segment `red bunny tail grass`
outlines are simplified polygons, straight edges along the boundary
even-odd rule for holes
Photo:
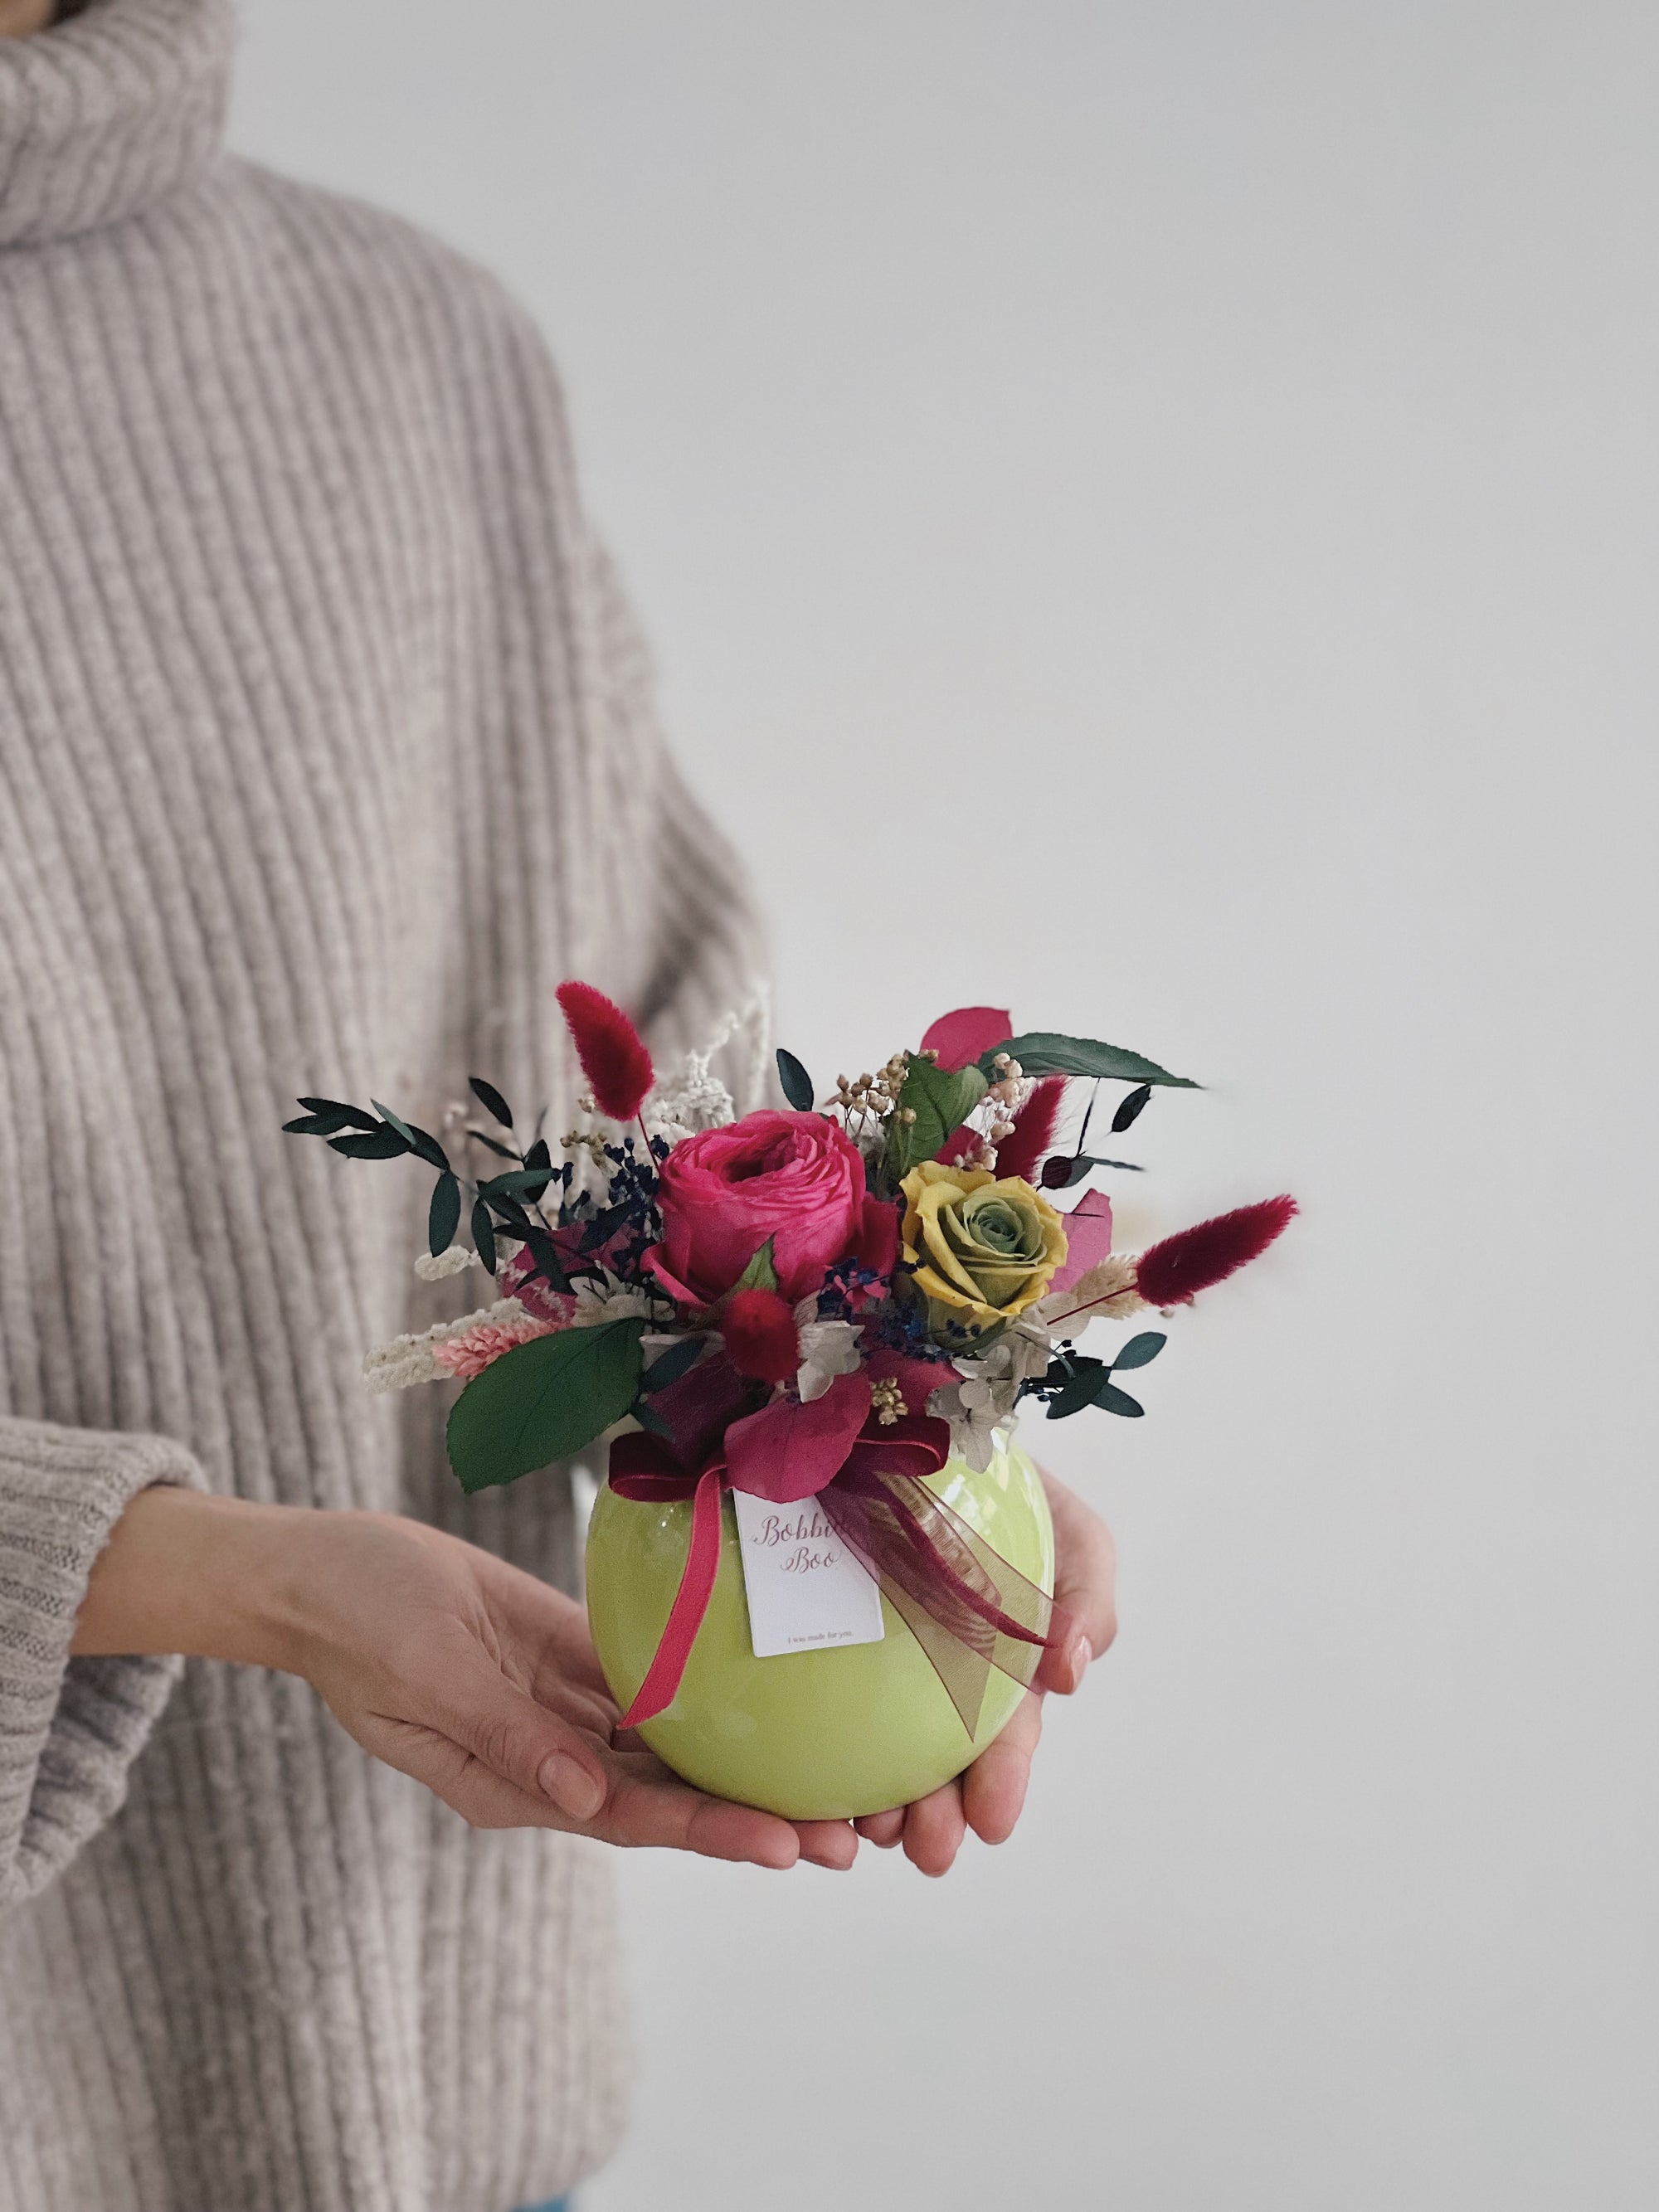
[[[1286,1194],[1200,1223],[1156,1243],[1140,1255],[1136,1266],[1135,1288],[1147,1304],[1164,1308],[1189,1302],[1197,1293],[1220,1282],[1260,1255],[1282,1233],[1298,1210],[1296,1200]]]
[[[726,1306],[721,1325],[726,1350],[738,1374],[774,1384],[793,1380],[800,1364],[798,1329],[791,1307],[776,1291],[761,1288],[737,1291]]]
[[[1042,1158],[1052,1148],[1066,1080],[1063,1074],[1039,1078],[1029,1098],[1014,1116],[1012,1133],[996,1145],[996,1173],[999,1178],[1022,1178],[1035,1184]]]
[[[627,1123],[638,1113],[654,1081],[654,1071],[649,1052],[628,1016],[612,1000],[586,982],[568,980],[559,986],[556,994],[568,1027],[598,1110],[618,1123]]]

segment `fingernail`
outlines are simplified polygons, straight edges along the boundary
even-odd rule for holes
[[[604,1786],[580,1762],[565,1753],[552,1753],[544,1759],[538,1774],[542,1790],[564,1813],[574,1819],[586,1820],[598,1812],[604,1800]]]
[[[1073,1654],[1072,1688],[1074,1692],[1081,1685],[1093,1656],[1092,1647],[1085,1635],[1078,1638]]]

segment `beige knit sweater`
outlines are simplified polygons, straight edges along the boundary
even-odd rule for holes
[[[216,1664],[66,1659],[89,1567],[132,1492],[166,1480],[302,1505],[392,1509],[429,1517],[566,1585],[574,1579],[568,1485],[550,1474],[466,1502],[442,1462],[443,1393],[371,1400],[357,1380],[362,1347],[430,1317],[411,1275],[426,1191],[412,1164],[354,1164],[277,1133],[295,1092],[384,1097],[429,1121],[474,1067],[524,1100],[572,1098],[552,987],[574,972],[614,988],[670,1043],[698,1036],[743,986],[749,930],[727,859],[659,750],[638,652],[578,499],[557,386],[533,328],[489,277],[398,222],[229,160],[220,140],[234,31],[228,0],[100,0],[42,37],[0,43],[0,2212],[495,2212],[558,2192],[605,2157],[622,2121],[623,2067],[603,1852],[548,1832],[474,1833],[414,1783],[370,1761],[300,1681]]]

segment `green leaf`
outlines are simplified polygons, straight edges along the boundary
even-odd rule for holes
[[[671,1426],[658,1413],[641,1399],[631,1410],[634,1417],[645,1431],[671,1444],[675,1441],[674,1432]]]
[[[331,1137],[354,1125],[344,1115],[337,1111],[312,1113],[293,1119],[282,1125],[283,1133]]]
[[[550,1170],[544,1165],[526,1167],[501,1174],[480,1183],[477,1187],[480,1195],[492,1197],[500,1194],[509,1195],[520,1193],[536,1194],[544,1188],[550,1178]]]
[[[1149,1330],[1133,1338],[1118,1352],[1110,1364],[1113,1370],[1138,1368],[1147,1364],[1158,1356],[1168,1340],[1166,1333]]]
[[[1085,1180],[1090,1172],[1097,1168],[1142,1172],[1137,1164],[1095,1156],[1080,1155],[1070,1159],[1052,1157],[1043,1164],[1041,1178],[1044,1188],[1070,1188]]]
[[[798,1111],[810,1111],[814,1105],[815,1091],[809,1073],[798,1057],[781,1047],[776,1053],[776,1063],[780,1083],[789,1105]]]
[[[373,1129],[377,1125],[372,1115],[346,1103],[313,1097],[301,1097],[296,1102],[309,1113],[319,1115],[338,1115],[345,1125],[364,1130]]]
[[[505,1159],[520,1160],[521,1156],[511,1148],[501,1144],[482,1131],[469,1127],[467,1133],[476,1141],[483,1145],[495,1155]]]
[[[405,1156],[411,1147],[395,1129],[389,1127],[378,1127],[370,1131],[337,1136],[330,1139],[331,1147],[344,1156],[356,1158],[382,1159]]]
[[[946,1071],[919,1055],[912,1057],[893,1116],[889,1120],[884,1170],[888,1181],[896,1185],[919,1163],[933,1158],[945,1142],[976,1107],[987,1089],[987,1078],[981,1067],[971,1063],[958,1071]],[[915,1113],[915,1121],[906,1122],[898,1117],[908,1110]]]
[[[1104,1362],[1088,1356],[1073,1356],[1070,1362],[1070,1373],[1067,1380],[1048,1402],[1048,1419],[1063,1419],[1078,1413],[1094,1401],[1108,1382],[1109,1371]]]
[[[1095,1396],[1094,1401],[1110,1413],[1129,1418],[1139,1418],[1144,1415],[1145,1409],[1139,1402],[1108,1382],[1104,1383]]]
[[[514,1126],[511,1111],[500,1091],[483,1079],[473,1076],[469,1079],[471,1089],[495,1120],[502,1127],[510,1128]]]
[[[1110,1127],[1113,1133],[1121,1133],[1129,1128],[1150,1100],[1152,1091],[1151,1084],[1144,1084],[1125,1095],[1112,1118]]]
[[[428,1250],[434,1257],[447,1250],[453,1243],[459,1225],[461,1204],[459,1185],[454,1175],[446,1170],[438,1178],[433,1192],[428,1215]]]
[[[775,1291],[778,1287],[778,1279],[774,1261],[774,1240],[769,1238],[753,1255],[732,1288],[733,1292],[759,1288]]]
[[[555,1294],[568,1294],[570,1288],[569,1280],[562,1265],[558,1250],[550,1234],[538,1224],[532,1223],[528,1225],[525,1239],[539,1277]]]
[[[641,1368],[641,1339],[647,1323],[640,1316],[587,1328],[571,1328],[518,1346],[489,1365],[465,1389],[451,1411],[446,1435],[449,1460],[464,1489],[471,1492],[506,1482],[577,1454],[632,1408],[637,1397]]]
[[[695,1335],[687,1337],[671,1346],[656,1358],[641,1376],[641,1389],[643,1393],[655,1392],[666,1387],[689,1371],[696,1363],[705,1348],[704,1339]]]
[[[428,1132],[408,1123],[379,1101],[371,1101],[376,1110],[391,1127],[403,1137],[410,1150],[428,1164],[441,1170],[447,1170],[449,1163],[443,1149]]]
[[[544,1137],[538,1137],[523,1156],[526,1170],[539,1170],[543,1177],[543,1188],[551,1181],[553,1173],[550,1146]],[[529,1188],[528,1194],[533,1199],[541,1196],[541,1190]]]
[[[1053,1033],[1030,1033],[1008,1040],[981,1057],[979,1066],[989,1079],[996,1054],[1006,1053],[1020,1063],[1024,1074],[1033,1077],[1056,1073],[1176,1087],[1200,1087],[1191,1079],[1176,1076],[1136,1053],[1094,1040],[1075,1038]]]
[[[496,1271],[496,1255],[495,1228],[488,1206],[482,1199],[474,1204],[471,1218],[471,1231],[475,1248],[488,1273],[494,1276]]]

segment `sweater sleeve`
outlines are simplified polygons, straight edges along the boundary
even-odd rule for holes
[[[131,1770],[169,1694],[181,1662],[168,1657],[70,1657],[70,1648],[92,1569],[130,1500],[156,1482],[205,1487],[194,1458],[180,1446],[160,1437],[84,1430],[9,1418],[0,1421],[0,1910],[29,1898],[52,1881],[123,1802]]]

